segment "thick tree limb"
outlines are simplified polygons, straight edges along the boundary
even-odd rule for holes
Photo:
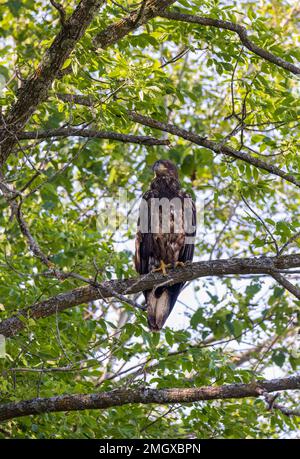
[[[132,143],[151,146],[152,145],[169,145],[170,142],[166,139],[158,139],[148,136],[137,136],[113,132],[107,131],[100,131],[91,129],[71,128],[59,128],[52,130],[37,131],[27,132],[22,132],[17,135],[17,138],[20,140],[35,139],[33,140],[42,139],[46,139],[56,137],[76,137],[74,136],[89,138],[107,139],[112,140],[118,141],[126,143]]]
[[[76,44],[81,38],[93,19],[95,14],[104,2],[103,0],[81,0],[73,13],[65,23],[49,48],[46,52],[41,62],[31,77],[26,80],[20,90],[18,98],[1,124],[0,135],[1,148],[0,153],[0,168],[9,156],[13,147],[17,140],[16,135],[25,125],[40,103],[46,100],[53,81],[57,78],[64,63],[74,49]]]
[[[300,376],[291,376],[285,378],[261,381],[248,384],[235,384],[220,386],[207,386],[196,388],[144,389],[123,389],[107,392],[88,394],[61,395],[49,398],[38,398],[0,405],[0,422],[22,416],[53,412],[70,411],[80,411],[88,409],[104,409],[116,406],[122,406],[128,404],[157,404],[161,405],[173,403],[190,403],[199,401],[210,400],[238,399],[250,397],[258,397],[263,394],[278,391],[300,389]]]
[[[132,278],[124,280],[117,280],[107,281],[100,283],[96,286],[90,285],[83,286],[57,295],[36,303],[31,306],[19,310],[17,314],[0,322],[0,334],[9,337],[15,335],[27,326],[23,318],[29,318],[38,319],[47,317],[77,305],[104,298],[113,297],[115,293],[123,295],[137,293],[146,290],[151,289],[159,284],[168,282],[169,285],[193,280],[201,277],[216,276],[220,277],[228,275],[263,274],[269,274],[271,277],[274,270],[286,270],[291,268],[300,267],[300,254],[295,254],[278,257],[269,257],[234,259],[223,259],[197,262],[189,264],[182,268],[178,268],[169,272],[166,277],[158,273],[152,273],[136,278]]]
[[[158,130],[170,133],[174,135],[185,139],[191,142],[209,149],[218,154],[223,154],[232,158],[239,159],[252,165],[284,179],[300,188],[300,181],[296,179],[293,175],[286,172],[274,165],[265,162],[260,159],[242,151],[236,150],[231,147],[224,144],[213,141],[181,128],[173,124],[165,123],[139,114],[133,111],[129,111],[128,114],[129,118],[138,123]]]
[[[166,8],[175,3],[175,0],[147,0],[142,6],[131,13],[126,17],[111,25],[103,31],[96,35],[93,41],[95,47],[105,49],[110,45],[115,43],[122,38],[148,21],[161,13]]]
[[[175,11],[167,11],[159,14],[160,17],[178,21],[186,22],[205,26],[228,30],[236,33],[245,47],[252,52],[262,58],[294,74],[300,74],[300,67],[293,64],[260,47],[248,38],[248,34],[247,30],[244,26],[228,21],[194,15],[185,14]]]

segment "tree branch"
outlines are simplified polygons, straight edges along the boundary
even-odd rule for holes
[[[56,96],[61,100],[65,102],[70,102],[70,103],[82,105],[90,107],[94,105],[97,101],[96,101],[95,97],[94,97],[90,95],[68,94],[60,93],[56,93]]]
[[[2,192],[4,197],[11,209],[11,216],[16,218],[20,228],[22,234],[27,242],[30,249],[37,258],[49,268],[53,268],[54,265],[51,262],[48,256],[44,254],[40,247],[38,243],[34,238],[25,219],[24,218],[22,210],[22,200],[18,204],[14,198],[18,197],[22,199],[21,194],[21,193],[9,187],[5,182],[0,171],[0,189]]]
[[[139,114],[133,111],[128,111],[127,114],[131,120],[140,124],[159,130],[170,133],[174,135],[185,139],[191,142],[209,149],[218,154],[223,154],[230,157],[244,161],[260,169],[264,170],[285,180],[295,185],[300,188],[300,181],[295,178],[294,176],[271,164],[269,164],[245,152],[233,149],[232,147],[210,140],[205,137],[202,137],[194,133],[181,128],[173,124],[165,123]]]
[[[60,21],[63,28],[65,26],[66,18],[66,13],[63,7],[59,3],[54,0],[50,0],[50,2],[59,13],[60,19]]]
[[[174,124],[166,123],[139,114],[133,111],[128,111],[127,114],[134,122],[165,132],[175,135],[191,142],[209,149],[217,154],[223,154],[232,158],[241,160],[252,165],[253,166],[266,171],[283,179],[291,183],[300,188],[300,181],[293,175],[286,172],[274,165],[268,163],[245,152],[233,149],[232,147],[226,145],[221,142],[219,143],[200,136],[190,131],[180,128]],[[96,101],[89,96],[66,94],[56,94],[60,99],[66,101],[71,101],[77,104],[89,106],[93,106]]]
[[[81,0],[73,13],[61,29],[51,45],[44,55],[42,60],[35,71],[24,83],[20,89],[19,96],[17,100],[1,123],[0,136],[1,147],[0,154],[0,166],[1,168],[9,156],[17,140],[16,135],[25,125],[40,103],[46,100],[53,81],[57,78],[64,63],[74,49],[76,44],[81,38],[93,19],[95,14],[103,4],[103,0]]]
[[[66,309],[85,303],[114,296],[114,292],[119,295],[133,294],[150,289],[162,283],[173,285],[180,282],[190,281],[198,278],[212,276],[222,277],[228,275],[263,274],[267,274],[271,276],[274,270],[284,270],[297,267],[300,267],[300,254],[293,254],[280,257],[269,257],[232,259],[223,259],[197,262],[188,264],[184,267],[177,268],[168,272],[167,276],[157,273],[152,273],[136,278],[132,278],[121,280],[104,281],[96,286],[90,285],[82,286],[46,299],[18,311],[15,315],[0,322],[0,334],[7,337],[14,336],[26,327],[26,318],[38,319],[47,317],[60,312]]]
[[[134,122],[162,131],[167,132],[196,144],[212,150],[217,154],[223,154],[232,158],[241,160],[250,164],[253,166],[266,171],[283,179],[299,187],[300,187],[300,181],[293,175],[286,172],[274,165],[268,163],[245,152],[233,149],[232,147],[228,146],[221,142],[219,143],[200,136],[190,131],[180,128],[174,124],[166,123],[139,114],[133,111],[128,111],[127,114]],[[58,96],[61,100],[68,101],[72,100],[74,103],[84,105],[91,106],[96,102],[91,97],[80,95],[58,94]]]
[[[300,68],[293,64],[260,47],[248,38],[248,33],[246,28],[233,22],[187,14],[174,11],[167,11],[159,14],[160,17],[178,21],[186,22],[205,26],[228,30],[236,33],[245,47],[252,52],[262,58],[294,74],[300,74]]]
[[[262,342],[236,356],[231,359],[236,367],[242,366],[244,363],[249,362],[253,358],[257,357],[260,353],[266,349],[268,351],[270,347],[274,342],[281,341],[288,336],[298,333],[298,329],[295,327],[291,327],[293,328],[288,328],[283,332],[279,335],[272,336],[268,338]]]
[[[108,139],[122,142],[127,143],[132,143],[151,146],[152,145],[168,145],[170,144],[169,140],[165,139],[158,139],[148,136],[137,136],[120,133],[113,132],[109,131],[99,131],[91,129],[71,128],[60,128],[52,130],[37,131],[27,132],[22,132],[17,135],[18,140],[27,140],[31,139],[35,140],[40,139],[45,139],[55,137],[76,137],[74,136],[89,138]]]
[[[95,14],[103,3],[103,0],[81,0],[81,1],[69,19],[64,22],[64,25],[45,54],[40,64],[32,76],[25,82],[20,90],[18,99],[0,125],[0,169],[9,156],[17,140],[17,133],[21,131],[39,104],[47,99],[49,90],[54,80],[60,77],[61,67],[71,53],[89,25],[92,21]],[[135,12],[131,13],[119,22],[113,24],[98,34],[94,40],[95,44],[104,48],[116,42],[130,32],[154,17],[165,8],[171,5],[176,0],[148,0],[144,7]]]
[[[95,47],[105,49],[110,45],[115,43],[122,38],[148,21],[161,13],[166,8],[175,3],[175,0],[149,0],[142,3],[142,6],[134,11],[124,18],[108,27],[95,36],[93,43]]]
[[[267,392],[265,395],[265,399],[268,405],[268,410],[271,411],[275,409],[280,411],[285,415],[289,417],[294,416],[300,417],[300,407],[296,408],[290,408],[275,402],[276,399],[279,394],[271,395],[270,396]]]
[[[278,272],[274,271],[270,273],[274,279],[287,290],[300,300],[300,288],[294,285],[287,279]]]
[[[233,384],[221,386],[207,386],[196,388],[137,389],[120,389],[107,392],[87,394],[79,394],[55,396],[50,398],[38,398],[0,405],[0,421],[4,421],[23,416],[53,412],[70,411],[80,411],[88,409],[104,409],[116,406],[122,406],[128,404],[151,404],[153,403],[161,405],[173,403],[190,403],[199,401],[210,400],[238,399],[250,397],[258,397],[263,394],[278,391],[300,389],[300,376],[291,376],[285,378],[261,381],[248,384]]]

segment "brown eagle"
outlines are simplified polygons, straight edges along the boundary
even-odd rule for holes
[[[161,271],[165,276],[167,268],[174,268],[188,261],[192,261],[194,252],[194,240],[196,232],[196,213],[195,204],[190,195],[181,190],[176,166],[170,160],[160,160],[155,162],[152,168],[155,174],[149,190],[143,195],[140,207],[136,239],[135,266],[138,274],[144,274],[154,271]],[[147,303],[148,324],[151,331],[160,331],[172,310],[185,283],[179,283],[171,286],[159,286],[143,292]]]

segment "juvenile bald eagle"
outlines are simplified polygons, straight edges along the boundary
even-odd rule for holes
[[[144,274],[154,271],[161,271],[166,275],[166,268],[173,268],[193,259],[194,249],[194,239],[196,231],[196,213],[195,204],[190,195],[181,190],[176,166],[170,160],[162,160],[155,162],[152,168],[155,174],[149,190],[143,196],[141,202],[136,239],[135,264],[136,269],[139,274]],[[147,304],[148,324],[151,331],[159,331],[163,326],[174,306],[184,283],[179,283],[174,285],[157,287],[143,292]]]

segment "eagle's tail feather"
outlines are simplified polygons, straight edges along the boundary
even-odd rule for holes
[[[155,296],[155,291],[154,289],[148,293],[147,298],[147,303],[148,323],[150,330],[155,332],[159,332],[163,326],[169,315],[171,311],[170,303],[171,297],[170,292],[165,288],[159,297]]]

